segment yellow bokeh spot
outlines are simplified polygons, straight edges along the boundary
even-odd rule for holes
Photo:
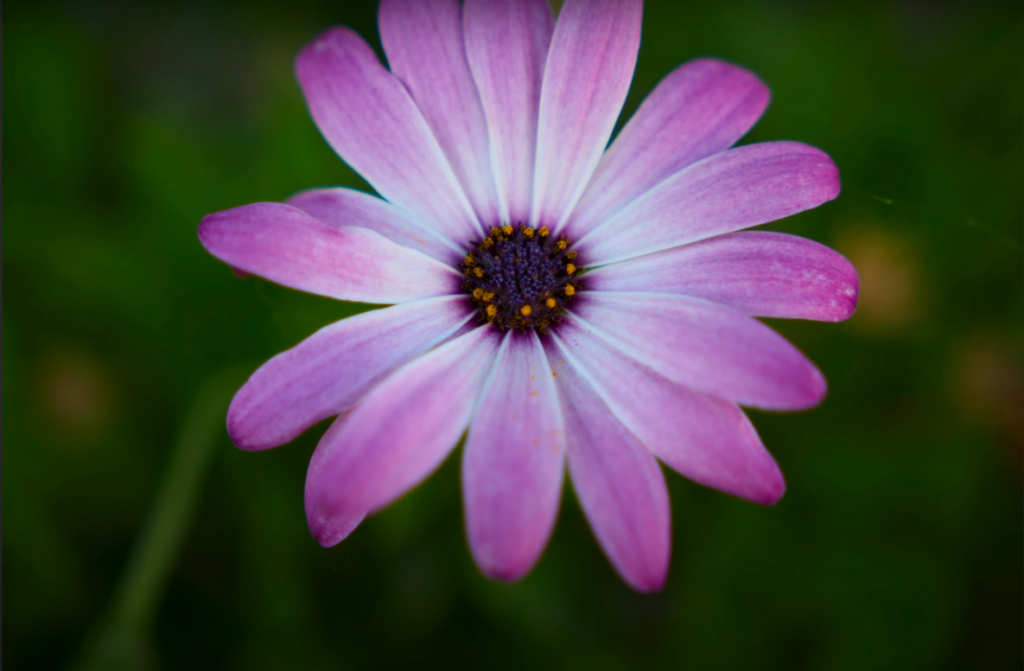
[[[550,309],[554,309],[557,304],[556,300],[553,298],[548,298],[545,302],[546,306]]]
[[[523,305],[520,309],[520,311],[523,316],[527,316],[531,315],[533,310],[531,306],[529,305]]]

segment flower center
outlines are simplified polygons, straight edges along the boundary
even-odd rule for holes
[[[522,331],[534,329],[543,334],[549,325],[559,320],[565,306],[580,288],[575,276],[580,272],[575,251],[568,251],[568,242],[563,235],[555,241],[546,227],[535,229],[521,225],[516,227],[507,225],[500,228],[492,228],[489,235],[477,244],[460,265],[466,278],[463,287],[477,307],[482,320],[493,324],[502,331],[512,328]]]

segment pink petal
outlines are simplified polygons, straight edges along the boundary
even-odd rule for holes
[[[784,494],[785,484],[776,462],[765,449],[747,416],[733,403],[689,389],[673,382],[570,321],[559,327],[557,336],[568,363],[584,373],[619,420],[651,451],[676,471],[700,483],[761,504],[774,504]]]
[[[483,105],[489,131],[493,173],[496,179],[503,220],[507,222],[527,222],[530,212],[533,184],[538,112],[544,68],[554,23],[548,0],[466,0],[464,7],[464,25],[467,56]]]
[[[275,447],[293,439],[315,423],[351,408],[378,382],[396,368],[448,338],[470,319],[472,312],[461,296],[423,300],[361,314],[325,327],[295,347],[275,356],[258,369],[234,397],[228,412],[228,431],[234,443],[242,449],[257,450]]]
[[[572,319],[578,319],[581,327],[606,340],[666,377],[687,387],[745,405],[772,410],[797,410],[814,406],[824,398],[826,387],[823,376],[806,357],[769,327],[736,310],[697,298],[667,294],[585,292],[574,302]]]
[[[463,32],[462,8],[457,0],[382,0],[378,13],[378,22],[381,39],[392,73],[402,81],[416,102],[464,189],[480,221],[496,226],[499,219],[498,202],[490,164],[487,126],[480,100],[467,60]]]
[[[815,207],[836,197],[840,188],[838,170],[826,153],[798,142],[770,142],[739,147],[707,158],[682,170],[665,180],[580,239],[576,246],[589,265],[600,265],[657,251],[773,221]]]
[[[670,515],[668,495],[663,475],[653,455],[618,421],[587,379],[572,365],[566,362],[566,355],[557,339],[549,338],[546,345],[565,419],[568,462],[574,489],[597,540],[620,576],[636,591],[649,592],[660,590],[667,576],[671,544]]]
[[[489,372],[500,342],[497,332],[488,325],[459,337],[407,364],[374,388],[336,430],[329,431],[321,441],[325,446],[324,462],[307,483],[307,518],[344,519],[384,507],[420,482],[439,466],[453,448],[466,427],[483,383]]]
[[[465,251],[434,230],[431,225],[377,197],[347,188],[323,188],[303,191],[289,198],[285,203],[302,210],[313,217],[333,228],[352,226],[370,229],[398,244],[421,252],[451,265],[457,265],[465,255]]]
[[[333,516],[324,514],[308,518],[308,523],[312,534],[323,547],[331,547],[341,542],[360,524],[365,517],[365,513],[359,513]],[[304,496],[307,511],[315,509],[311,506],[311,490],[308,483],[317,481],[321,469],[324,462],[324,457],[328,451],[324,446],[330,443],[321,440],[311,458],[307,471],[306,486]],[[329,429],[327,433],[339,430],[344,424],[345,416],[340,416]]]
[[[564,426],[550,368],[538,336],[533,332],[526,334],[510,333],[506,335],[491,374],[484,386],[469,432],[463,456],[463,481],[467,534],[475,560],[482,571],[493,578],[508,581],[518,580],[528,572],[540,557],[552,531],[559,507],[564,466]]]
[[[727,149],[742,137],[760,118],[770,99],[770,92],[757,76],[746,70],[716,59],[704,58],[682,65],[662,80],[624,127],[603,157],[579,204],[574,210],[565,230],[569,238],[577,239],[666,178],[692,163]]]
[[[257,203],[208,215],[201,222],[198,232],[202,244],[212,255],[233,267],[295,289],[343,300],[370,303],[397,303],[459,292],[461,277],[453,268],[414,250],[399,245],[368,229],[355,227],[331,228],[293,206],[275,203]]]
[[[642,0],[566,0],[557,20],[545,69],[539,116],[536,168],[533,192],[532,222],[538,226],[544,224],[558,229],[581,196],[595,170],[610,137],[628,90],[635,66],[641,33]]]
[[[771,232],[751,231],[724,235],[598,268],[585,276],[587,289],[597,291],[632,291],[681,294],[702,298],[733,307],[754,316],[808,319],[824,321],[841,321],[851,316],[856,307],[859,283],[856,270],[843,256],[823,245],[801,237]]]
[[[478,236],[482,230],[474,212],[431,129],[402,83],[381,65],[371,47],[350,28],[338,27],[327,31],[302,50],[296,61],[296,74],[315,122],[335,151],[385,198],[396,205],[417,214],[460,245]]]

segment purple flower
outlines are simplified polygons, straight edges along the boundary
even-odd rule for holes
[[[348,28],[330,29],[300,53],[295,68],[313,118],[332,147],[378,191],[382,199],[344,188],[306,190],[284,204],[260,203],[206,216],[198,231],[205,248],[233,267],[300,290],[349,301],[395,305],[329,325],[260,367],[235,397],[227,418],[231,438],[241,449],[262,450],[288,442],[318,421],[338,415],[311,457],[304,498],[311,532],[324,547],[342,541],[366,516],[396,500],[435,470],[465,434],[462,479],[469,546],[483,573],[501,580],[516,581],[533,568],[549,538],[558,512],[565,466],[597,540],[621,577],[637,591],[659,590],[665,581],[670,551],[670,506],[659,460],[692,480],[760,504],[774,504],[786,489],[782,475],[740,406],[795,411],[819,404],[827,389],[821,373],[798,350],[754,317],[843,320],[855,309],[858,283],[854,267],[837,253],[815,242],[775,232],[736,232],[817,206],[839,195],[839,172],[825,152],[796,142],[771,142],[729,149],[758,121],[770,94],[755,74],[712,58],[689,62],[665,77],[605,151],[628,90],[640,42],[642,3],[638,0],[566,0],[556,23],[545,0],[382,0],[378,24],[390,72],[362,38]]]

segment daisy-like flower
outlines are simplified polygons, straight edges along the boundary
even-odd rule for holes
[[[260,367],[233,399],[226,422],[233,441],[244,450],[261,450],[285,444],[324,418],[337,416],[312,455],[304,495],[311,533],[325,547],[341,542],[362,520],[416,486],[443,462],[465,433],[461,472],[467,535],[473,557],[486,576],[516,581],[534,566],[554,529],[566,469],[597,541],[620,576],[637,591],[657,591],[665,582],[670,552],[670,505],[659,460],[692,480],[760,504],[776,503],[785,490],[783,477],[740,406],[777,410],[801,410],[820,403],[827,389],[821,373],[798,350],[754,317],[845,320],[856,306],[856,271],[840,254],[812,241],[780,233],[738,231],[813,208],[839,195],[839,172],[825,152],[797,142],[773,142],[729,148],[755,124],[769,102],[769,91],[754,74],[716,59],[693,60],[666,76],[606,149],[633,75],[641,36],[641,0],[566,0],[556,22],[545,0],[382,0],[378,19],[388,70],[360,36],[344,26],[326,31],[299,54],[295,70],[313,118],[331,147],[384,198],[342,188],[303,191],[285,203],[258,203],[206,216],[198,231],[205,249],[233,267],[299,290],[347,301],[393,305],[333,323]]]

